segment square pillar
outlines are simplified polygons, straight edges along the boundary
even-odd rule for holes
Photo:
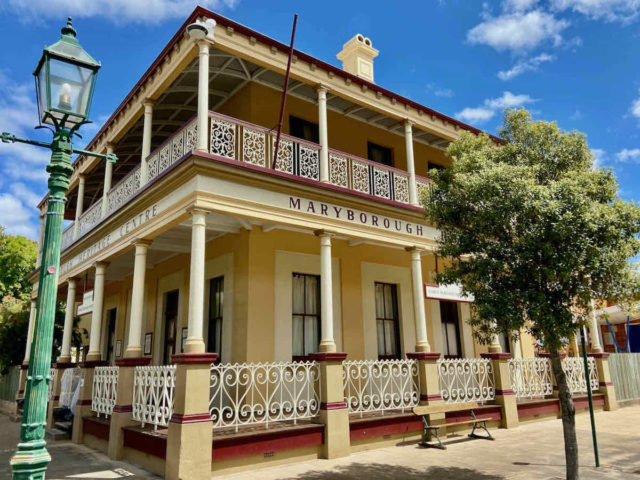
[[[491,353],[481,354],[481,357],[492,361],[495,391],[495,403],[502,406],[502,419],[501,426],[505,428],[513,428],[518,426],[519,422],[515,393],[512,389],[509,365],[509,361],[512,355],[508,353],[495,352],[497,353]]]
[[[209,409],[211,364],[217,360],[217,353],[185,353],[172,356],[172,362],[176,364],[174,399],[174,410],[168,426],[168,430],[165,469],[165,479],[170,480],[211,480],[213,425]]]
[[[81,369],[80,389],[74,413],[72,433],[72,441],[75,443],[83,443],[83,417],[91,414],[92,393],[94,370],[96,366],[106,366],[108,362],[98,361],[87,361],[79,365]]]
[[[595,358],[597,373],[598,373],[599,383],[598,393],[603,393],[605,398],[604,410],[607,411],[616,410],[618,406],[613,383],[611,378],[608,360],[610,353],[601,352],[599,353],[592,353],[587,356]]]
[[[123,452],[124,428],[134,425],[136,423],[132,418],[132,404],[134,392],[134,379],[136,366],[145,366],[150,364],[151,358],[121,358],[116,360],[116,365],[119,367],[116,397],[116,403],[114,406],[110,421],[110,429],[108,445],[108,455],[111,459],[120,460],[123,458]]]
[[[328,459],[348,456],[350,452],[350,436],[348,407],[345,401],[343,373],[343,367],[342,363],[348,355],[342,352],[321,352],[310,355],[310,360],[319,362],[320,372],[320,406],[319,419],[325,426],[323,457]]]

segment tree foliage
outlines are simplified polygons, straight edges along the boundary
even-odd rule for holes
[[[28,298],[31,292],[32,286],[28,279],[28,275],[34,270],[36,262],[37,250],[36,243],[22,236],[7,235],[0,225],[0,298],[7,296],[18,298],[23,300]]]
[[[543,341],[549,351],[561,348],[566,338],[572,337],[578,324],[585,323],[594,298],[616,298],[637,287],[627,261],[640,251],[640,207],[619,199],[617,182],[610,169],[594,168],[594,160],[583,133],[561,131],[555,123],[532,120],[528,112],[520,109],[505,112],[500,144],[485,135],[465,134],[447,149],[453,165],[449,168],[435,173],[426,200],[427,217],[443,232],[438,255],[455,259],[437,280],[443,283],[461,283],[465,292],[473,295],[476,301],[471,321],[479,341],[488,344],[496,330],[515,335],[523,328]]]

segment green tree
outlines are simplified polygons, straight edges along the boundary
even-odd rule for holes
[[[578,454],[575,430],[575,412],[568,384],[561,366],[559,352],[578,327],[586,323],[593,299],[613,299],[634,288],[628,260],[640,252],[640,207],[619,198],[617,182],[610,169],[594,168],[594,160],[583,133],[561,131],[555,123],[533,121],[526,110],[505,111],[500,143],[484,135],[465,134],[450,145],[447,152],[452,161],[451,167],[433,174],[433,182],[424,199],[427,218],[442,231],[438,254],[453,260],[438,277],[440,284],[460,283],[464,292],[476,297],[470,322],[479,341],[489,344],[494,334],[502,332],[516,337],[521,330],[527,331],[543,342],[551,357],[552,369],[558,385],[562,416],[568,479],[578,479]]]
[[[36,242],[30,240],[22,236],[17,235],[15,236],[6,234],[3,227],[0,226],[0,298],[7,296],[18,298],[23,300],[28,299],[32,289],[32,285],[28,279],[29,274],[34,270],[36,262],[37,250]]]

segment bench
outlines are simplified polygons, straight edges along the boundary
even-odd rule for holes
[[[412,412],[416,415],[421,417],[424,427],[422,440],[419,444],[424,447],[432,447],[442,449],[446,449],[446,445],[443,445],[438,434],[439,428],[457,425],[473,424],[472,431],[468,436],[472,438],[477,438],[489,440],[495,440],[487,429],[486,424],[488,420],[478,419],[473,410],[478,408],[477,402],[464,402],[466,403],[448,404],[440,404],[414,407]],[[448,412],[461,411],[464,410],[470,410],[472,420],[461,421],[436,425],[430,425],[427,416],[434,414],[445,414]],[[479,435],[475,433],[477,428],[485,431],[487,435]],[[430,442],[429,438],[432,433],[438,442]]]

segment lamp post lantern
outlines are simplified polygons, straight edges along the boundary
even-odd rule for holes
[[[47,466],[51,459],[44,440],[51,359],[64,207],[72,173],[71,154],[78,153],[115,162],[117,158],[112,154],[104,155],[73,148],[72,139],[82,125],[88,122],[88,115],[97,73],[100,66],[79,44],[70,17],[59,41],[45,49],[35,71],[36,87],[40,124],[37,128],[50,128],[53,132],[53,141],[49,143],[20,138],[5,132],[0,135],[2,142],[21,142],[48,148],[52,151],[50,162],[47,166],[49,191],[36,305],[36,317],[27,376],[19,444],[16,452],[10,461],[14,479],[29,480],[44,480]],[[44,127],[42,122],[53,127]]]

